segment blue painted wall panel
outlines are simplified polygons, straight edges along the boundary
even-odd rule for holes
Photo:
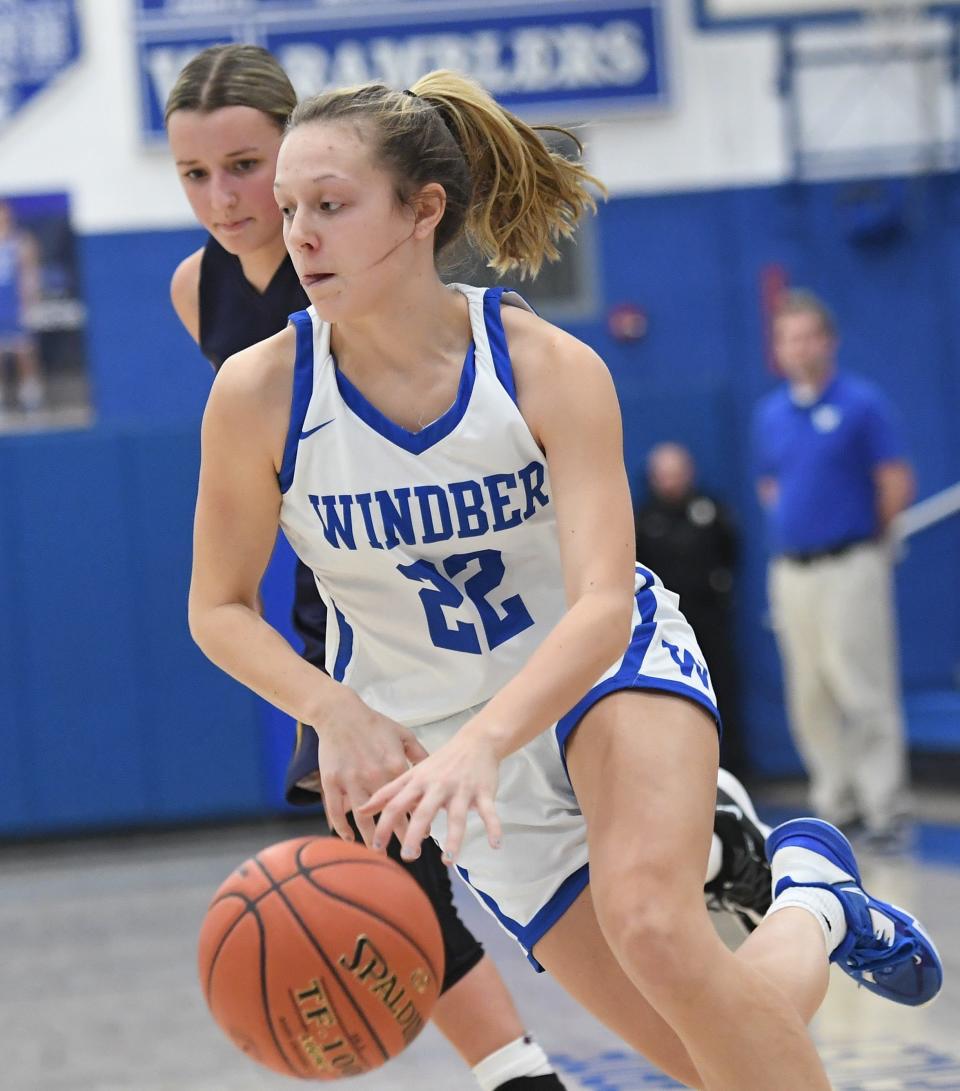
[[[96,823],[134,818],[141,812],[144,781],[143,753],[136,735],[136,690],[133,682],[134,632],[126,598],[131,576],[126,514],[119,502],[121,465],[117,440],[83,433],[22,438],[3,443],[3,476],[14,485],[10,515],[18,531],[9,562],[26,590],[17,624],[16,666],[26,683],[22,714],[15,727],[29,756],[25,771],[26,811],[32,821]]]
[[[148,813],[168,820],[236,814],[263,809],[260,757],[261,718],[256,697],[207,661],[188,634],[187,601],[192,551],[192,520],[199,463],[199,435],[194,427],[127,436],[124,441],[125,493],[129,515],[127,529],[133,560],[137,649],[136,687],[139,697],[140,739],[149,756],[145,787]]]
[[[210,368],[174,314],[169,298],[169,282],[178,263],[203,243],[204,235],[199,231],[185,230],[81,236],[79,252],[88,308],[87,345],[98,418],[102,424],[137,422],[145,424],[199,422],[211,377]]]

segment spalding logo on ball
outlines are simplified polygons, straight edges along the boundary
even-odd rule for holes
[[[393,861],[366,848],[331,837],[308,837],[285,841],[265,849],[236,869],[215,893],[200,931],[198,960],[201,986],[214,1019],[239,1049],[264,1066],[286,1075],[315,1080],[331,1080],[370,1072],[400,1052],[414,1040],[430,1017],[443,980],[444,960],[440,927],[428,898],[411,876]]]

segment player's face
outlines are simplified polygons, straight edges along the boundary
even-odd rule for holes
[[[278,160],[275,193],[283,217],[285,242],[305,291],[321,317],[329,321],[340,321],[372,311],[398,281],[414,274],[413,238],[415,223],[414,211],[398,199],[393,176],[374,161],[369,143],[360,127],[334,122],[309,122],[296,127],[284,140]]]
[[[190,110],[176,110],[168,120],[168,137],[183,187],[196,218],[228,252],[241,256],[277,241],[281,231],[281,221],[273,195],[273,182],[281,135],[274,121],[265,113],[247,106],[229,106],[207,113]]]
[[[793,382],[818,382],[828,374],[832,367],[836,344],[834,335],[825,328],[821,317],[815,312],[802,311],[779,315],[774,324],[774,353],[778,364],[786,378]]]

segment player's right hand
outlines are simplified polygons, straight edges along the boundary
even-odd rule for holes
[[[318,739],[318,766],[325,812],[330,827],[345,841],[356,840],[346,815],[351,811],[366,845],[372,846],[375,824],[374,816],[360,814],[358,809],[381,787],[405,772],[411,765],[426,758],[427,752],[410,729],[373,710],[353,694],[348,706],[338,710],[337,717],[315,728]],[[406,819],[403,819],[400,837],[406,832]]]

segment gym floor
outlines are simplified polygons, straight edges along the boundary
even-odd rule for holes
[[[211,893],[238,862],[271,842],[311,832],[312,826],[300,819],[263,825],[0,848],[0,1042],[0,1088],[19,1091],[261,1091],[295,1086],[290,1080],[259,1069],[225,1039],[208,1016],[195,976],[195,944],[198,927]],[[921,793],[915,847],[896,857],[861,857],[866,885],[915,910],[934,935],[946,965],[947,982],[941,998],[929,1008],[916,1010],[891,1005],[859,990],[838,969],[814,1029],[837,1091],[959,1091],[960,1079],[960,804],[956,791]],[[627,1091],[678,1086],[651,1068],[569,1000],[547,975],[534,974],[514,944],[464,890],[458,900],[466,920],[483,940],[511,988],[525,1021],[553,1059],[571,1091]],[[382,1069],[349,1083],[359,1091],[470,1091],[474,1082],[445,1041],[429,1026],[408,1051]],[[790,793],[758,795],[759,808],[767,819],[794,808]]]

